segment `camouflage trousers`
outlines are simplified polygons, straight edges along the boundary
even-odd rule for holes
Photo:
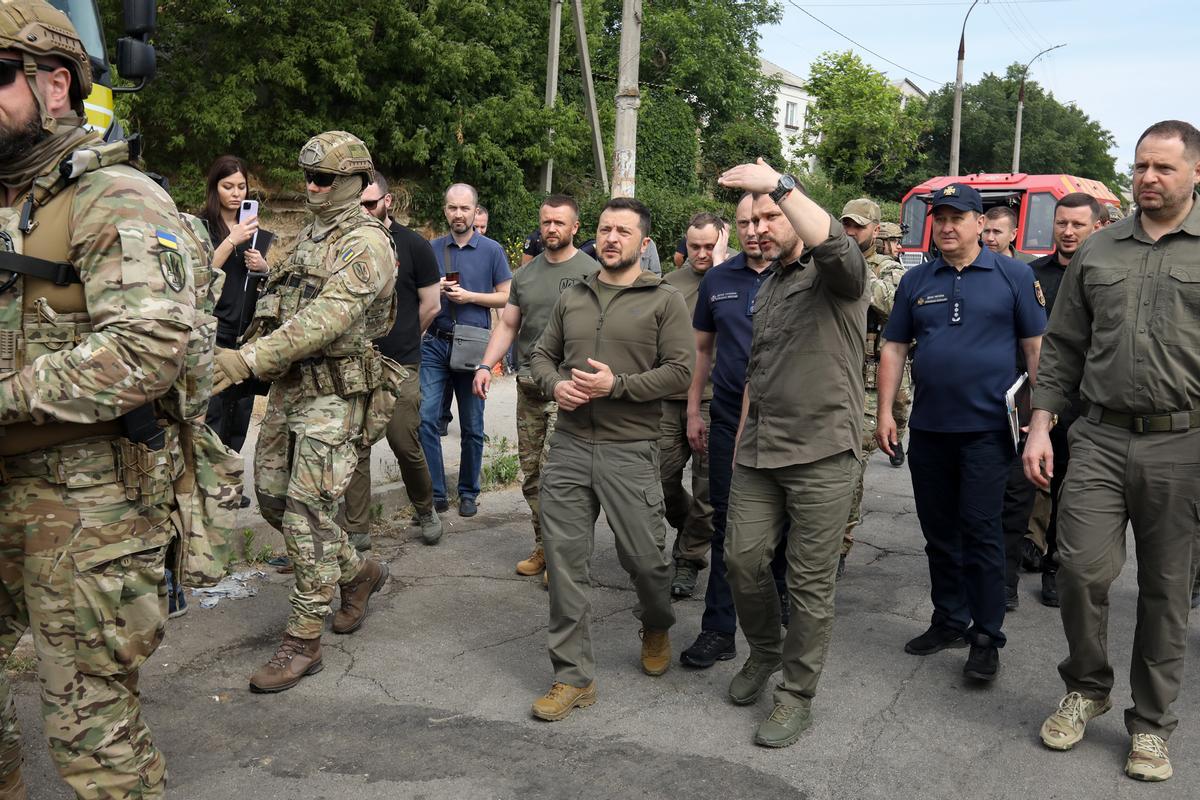
[[[687,402],[679,400],[663,400],[658,444],[666,520],[677,532],[672,554],[674,558],[690,561],[703,568],[707,565],[707,556],[713,534],[713,510],[709,499],[708,456],[693,452],[687,437]],[[691,493],[684,487],[682,478],[684,467],[691,460]],[[701,415],[707,428],[709,424],[709,400],[701,403]]]
[[[256,492],[264,519],[283,534],[287,551],[294,565],[295,584],[289,600],[291,609],[285,632],[300,639],[320,638],[337,585],[351,582],[364,563],[335,520],[338,506],[356,469],[366,395],[345,399],[333,394],[306,398],[285,383],[275,383],[271,389],[256,448],[254,470]]]
[[[546,399],[532,378],[518,376],[516,416],[518,455],[522,473],[522,492],[532,512],[532,521],[536,548],[543,545],[540,516],[540,487],[542,467],[548,455],[551,437],[554,432],[557,416],[557,403]]]
[[[0,661],[6,664],[23,632],[30,628],[35,652],[45,731],[53,761],[78,798],[89,800],[164,797],[167,767],[142,717],[138,693],[138,669],[161,643],[167,617],[167,598],[164,571],[167,547],[176,534],[167,505],[146,505],[126,499],[125,490],[114,475],[110,441],[70,445],[72,463],[40,453],[6,459],[11,479],[0,487]],[[6,776],[21,764],[21,739],[7,678],[0,672],[0,768]],[[39,460],[46,469],[46,477],[35,477]]]
[[[861,524],[862,506],[864,491],[865,473],[870,457],[878,448],[875,436],[877,425],[878,402],[877,391],[869,390],[865,394],[864,416],[861,445],[862,449],[858,475],[852,498],[849,517],[847,521],[840,552],[843,557],[849,553],[854,543],[854,528]]]
[[[906,362],[902,375],[902,379],[893,404],[893,417],[896,423],[898,440],[903,442],[910,415],[912,403],[911,374],[909,363]],[[874,394],[872,391],[867,394]]]

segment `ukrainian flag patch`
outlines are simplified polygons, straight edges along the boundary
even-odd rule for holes
[[[170,232],[159,229],[156,232],[156,236],[159,246],[173,251],[177,251],[179,246],[177,237]]]
[[[354,249],[348,249],[342,254],[341,259],[342,263],[349,263],[353,258],[355,254]]]

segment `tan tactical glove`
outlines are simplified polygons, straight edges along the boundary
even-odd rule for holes
[[[217,348],[214,357],[213,377],[214,381],[213,394],[218,394],[233,385],[239,384],[252,376],[252,372],[244,358],[238,350]]]

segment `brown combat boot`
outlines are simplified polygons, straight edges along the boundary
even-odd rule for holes
[[[27,794],[26,785],[23,778],[23,774],[19,766],[16,770],[0,778],[0,800],[27,800]]]
[[[369,597],[383,586],[389,576],[389,567],[385,564],[374,560],[366,559],[357,576],[351,582],[340,586],[341,598],[341,606],[333,618],[332,631],[337,634],[346,634],[354,632],[361,626],[366,616]]]
[[[639,632],[642,639],[641,654],[641,663],[643,671],[649,676],[659,676],[665,673],[670,666],[671,652],[668,630],[643,629]]]
[[[548,721],[558,721],[564,719],[576,708],[582,708],[592,705],[596,699],[595,681],[582,688],[572,686],[559,682],[555,682],[547,693],[532,703],[532,712],[535,717]]]
[[[320,638],[312,639],[302,639],[286,634],[274,656],[250,678],[250,688],[253,693],[270,693],[283,691],[293,687],[305,676],[315,674],[323,669]]]
[[[525,576],[533,576],[543,572],[545,569],[546,563],[543,548],[538,545],[527,559],[518,562],[516,566],[516,573]]]

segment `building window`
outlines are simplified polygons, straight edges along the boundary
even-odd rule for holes
[[[799,123],[797,119],[798,104],[794,102],[786,102],[785,107],[785,126],[789,128],[795,129],[799,127]]]

